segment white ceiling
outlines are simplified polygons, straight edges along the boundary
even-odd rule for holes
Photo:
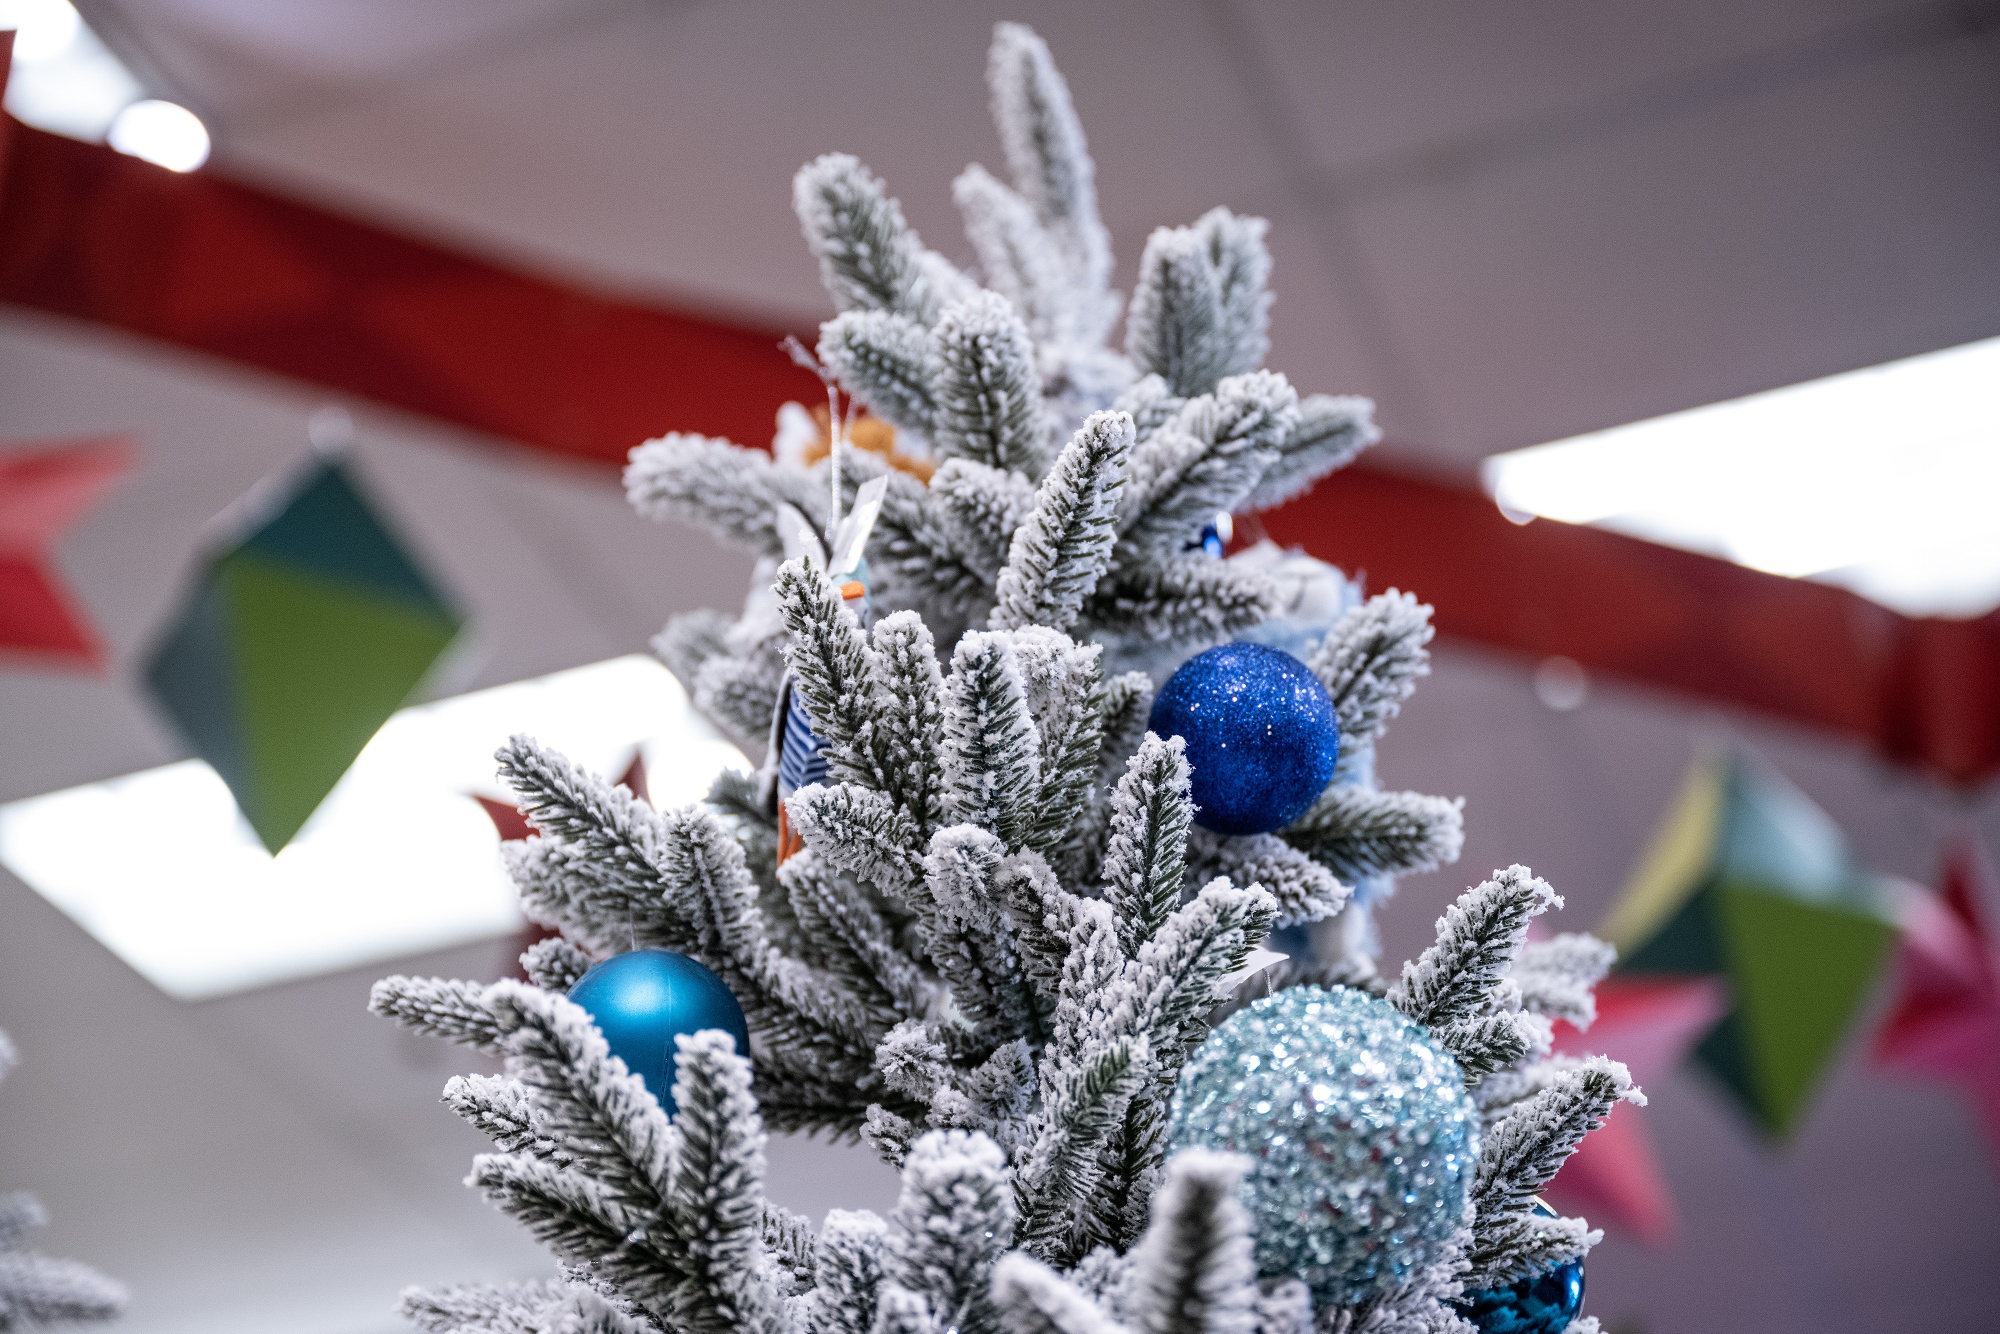
[[[997,158],[980,79],[991,20],[1024,17],[1052,40],[1097,149],[1105,205],[1128,276],[1147,230],[1222,202],[1274,218],[1277,364],[1309,386],[1374,393],[1406,459],[1467,475],[1483,454],[2000,332],[2000,10],[1845,0],[1688,0],[1672,5],[1381,3],[673,4],[658,0],[80,0],[98,30],[161,91],[200,109],[218,138],[217,167],[541,267],[632,290],[793,321],[824,309],[788,206],[790,172],[820,150],[855,150],[887,176],[933,243],[956,241],[946,186],[966,160]],[[387,1334],[401,1284],[538,1272],[538,1251],[458,1184],[476,1144],[434,1100],[462,1058],[362,1014],[368,970],[189,1007],[156,993],[18,882],[0,872],[0,1016],[27,1059],[0,1091],[0,1187],[34,1187],[57,1216],[47,1244],[121,1274],[139,1293],[126,1334]],[[1692,1074],[1661,1081],[1650,1117],[1672,1185],[1696,1223],[1676,1249],[1652,1254],[1613,1239],[1592,1259],[1592,1311],[1655,1330],[1757,1328],[1765,1334],[1977,1326],[1991,1311],[1982,1265],[2000,1228],[2000,1192],[1965,1108],[1942,1092],[1882,1080],[1851,1052],[1793,1148],[1763,1152]],[[1570,896],[1569,926],[1597,921],[1696,746],[1718,734],[1749,739],[1830,810],[1874,866],[1928,877],[1941,833],[1965,818],[2000,848],[2000,792],[1955,799],[1825,738],[1603,685],[1573,714],[1544,709],[1519,664],[1450,648],[1390,738],[1387,781],[1468,797],[1469,847],[1459,869],[1407,883],[1383,924],[1391,960],[1419,948],[1449,893],[1490,866],[1526,860]],[[58,562],[116,650],[107,679],[0,670],[0,800],[127,772],[179,754],[129,681],[212,514],[302,451],[316,393],[96,331],[0,311],[0,442],[129,428],[143,437],[143,467],[62,541]],[[495,684],[639,649],[670,610],[739,600],[748,564],[696,534],[636,521],[607,479],[357,404],[360,466],[403,530],[473,612],[483,644],[462,684]],[[773,1148],[775,1191],[801,1209],[884,1202],[889,1186],[859,1155],[792,1142]],[[494,976],[504,956],[495,944],[408,966]]]
[[[220,166],[529,262],[646,292],[789,320],[817,318],[825,308],[787,203],[791,171],[819,151],[853,150],[884,174],[932,243],[959,250],[947,183],[968,160],[998,158],[984,108],[983,51],[994,18],[1025,18],[1045,33],[1069,76],[1098,161],[1103,204],[1128,276],[1148,230],[1222,204],[1271,216],[1278,260],[1275,364],[1308,385],[1375,394],[1392,437],[1415,455],[1459,472],[1489,453],[2000,333],[2000,5],[1879,0],[1683,0],[1673,5],[1235,0],[1067,3],[671,3],[666,0],[332,0],[81,0],[111,43],[212,123]]]

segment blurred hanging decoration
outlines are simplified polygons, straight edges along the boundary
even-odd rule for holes
[[[42,665],[102,670],[105,660],[104,644],[51,567],[52,547],[57,536],[93,505],[108,488],[134,466],[134,446],[124,437],[102,437],[0,452],[0,653]]]
[[[2000,1159],[2000,946],[1995,942],[1988,914],[1997,887],[1992,868],[1969,837],[1947,851],[1940,894],[1912,893],[1905,904],[1897,962],[1895,1004],[1875,1040],[1872,1055],[1876,1067],[1906,1076],[1953,1085],[1969,1099],[1996,1157]]]
[[[833,448],[832,411],[828,405],[819,405],[809,410],[797,402],[788,402],[781,408],[772,450],[776,458],[808,467],[830,456]],[[843,424],[840,434],[841,444],[879,456],[891,467],[927,483],[935,473],[937,463],[925,454],[906,451],[893,424],[881,418],[859,412]]]
[[[1691,1048],[1728,1010],[1727,988],[1719,977],[1672,978],[1609,976],[1596,990],[1596,1017],[1586,1034],[1564,1020],[1556,1022],[1556,1054],[1578,1056],[1599,1052],[1626,1064],[1635,1082],[1645,1085],[1679,1065]],[[1599,1129],[1587,1137],[1543,1192],[1565,1212],[1585,1214],[1595,1222],[1613,1224],[1648,1244],[1664,1244],[1674,1237],[1679,1219],[1644,1122],[1645,1109],[1619,1104]]]
[[[412,694],[459,632],[464,620],[371,510],[338,455],[319,455],[269,503],[256,500],[200,567],[181,607],[146,663],[145,680],[153,695],[199,755],[217,770],[264,845],[275,854],[295,835],[378,729]]]
[[[1698,759],[1622,899],[1598,932],[1619,949],[1618,977],[1623,979],[1721,977],[1729,990],[1728,1008],[1696,1048],[1697,1059],[1766,1133],[1780,1139],[1793,1131],[1866,995],[1895,933],[1895,897],[1887,881],[1855,865],[1834,822],[1774,771],[1734,755]]]

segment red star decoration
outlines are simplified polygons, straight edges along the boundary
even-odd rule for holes
[[[2000,1157],[2000,956],[1986,914],[1996,888],[1992,869],[1969,837],[1950,848],[1943,865],[1941,894],[1911,892],[1904,908],[1893,1008],[1876,1038],[1872,1054],[1876,1068],[1956,1087],[1971,1101],[1994,1153]]]
[[[1564,1022],[1557,1025],[1556,1051],[1573,1055],[1601,1052],[1625,1063],[1640,1085],[1673,1068],[1726,1010],[1726,988],[1720,978],[1621,978],[1613,975],[1597,987],[1598,1017],[1586,1035]],[[1677,1213],[1638,1107],[1621,1103],[1599,1129],[1588,1135],[1550,1183],[1547,1193],[1555,1207],[1619,1225],[1645,1242],[1658,1245],[1671,1239],[1678,1226]]]
[[[105,664],[105,647],[49,564],[55,537],[93,504],[108,487],[132,467],[135,455],[130,441],[122,437],[101,437],[52,445],[42,445],[0,455],[0,650],[32,655],[42,663],[101,671]]]

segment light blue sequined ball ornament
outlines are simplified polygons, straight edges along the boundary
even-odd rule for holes
[[[1225,834],[1261,833],[1283,828],[1309,809],[1333,776],[1339,750],[1339,730],[1329,691],[1305,664],[1287,652],[1243,640],[1204,651],[1183,662],[1158,692],[1148,724],[1159,737],[1179,735],[1185,739],[1198,825]]]
[[[1181,1073],[1171,1110],[1169,1152],[1195,1147],[1242,1153],[1254,1161],[1242,1189],[1255,1226],[1255,1254],[1260,1274],[1302,1279],[1319,1305],[1346,1306],[1393,1290],[1439,1256],[1462,1222],[1479,1152],[1478,1116],[1456,1061],[1421,1028],[1385,1002],[1357,989],[1288,988],[1234,1014],[1198,1047]]]

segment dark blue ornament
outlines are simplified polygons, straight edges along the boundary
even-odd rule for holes
[[[747,1026],[741,1006],[720,977],[698,962],[672,951],[649,949],[616,955],[590,968],[570,989],[567,997],[586,1011],[606,1038],[611,1051],[642,1079],[670,1116],[677,1110],[672,1091],[677,1056],[674,1038],[708,1029],[721,1029],[734,1037],[738,1054],[749,1055]]]
[[[1467,1291],[1453,1306],[1459,1314],[1485,1334],[1560,1334],[1580,1313],[1584,1294],[1583,1262],[1579,1258],[1500,1288]],[[1537,1199],[1534,1212],[1546,1217],[1558,1217],[1554,1210]]]
[[[1185,546],[1188,551],[1199,550],[1214,559],[1222,559],[1227,545],[1233,536],[1233,516],[1226,511],[1217,511],[1214,521],[1205,525],[1196,541]]]
[[[1286,652],[1241,640],[1194,655],[1175,672],[1156,697],[1148,725],[1158,735],[1185,738],[1198,824],[1226,835],[1268,832],[1288,825],[1310,808],[1332,778],[1339,749],[1339,733],[1331,698],[1324,686],[1302,662]]]

